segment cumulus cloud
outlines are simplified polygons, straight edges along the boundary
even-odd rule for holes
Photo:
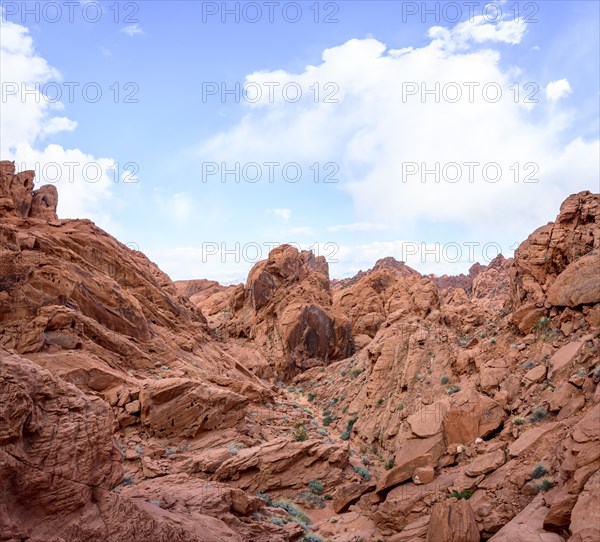
[[[142,35],[146,33],[143,30],[139,25],[139,23],[135,23],[121,28],[121,32],[122,32],[131,37],[138,35]]]
[[[563,78],[563,79],[558,80],[550,82],[546,87],[546,95],[549,100],[554,101],[559,99],[571,93],[572,89],[568,80]]]
[[[379,223],[363,222],[358,222],[356,223],[339,225],[335,225],[328,228],[328,231],[335,232],[366,232],[383,231],[389,229],[388,225]]]
[[[61,132],[75,130],[78,124],[65,116],[55,114],[64,109],[64,105],[51,97],[44,95],[44,85],[50,82],[58,85],[61,79],[60,73],[35,51],[34,44],[27,28],[21,25],[2,20],[0,24],[2,33],[0,44],[0,80],[2,87],[2,114],[0,118],[0,155],[2,159],[14,160],[18,170],[35,170],[37,184],[48,183],[56,184],[59,194],[58,215],[65,218],[89,217],[108,229],[112,224],[106,203],[112,198],[110,187],[114,179],[115,162],[109,158],[98,158],[79,149],[67,149],[55,144],[42,145],[48,137]]]
[[[281,219],[285,221],[289,221],[290,217],[291,219],[292,212],[290,209],[286,208],[276,208],[272,209],[268,209],[267,211],[274,216]]]
[[[429,33],[431,41],[423,47],[389,51],[384,43],[372,38],[351,40],[323,52],[320,64],[307,66],[300,74],[281,70],[251,73],[245,79],[262,87],[275,89],[271,96],[263,91],[261,100],[247,104],[243,118],[227,130],[198,144],[197,156],[225,162],[296,161],[306,167],[315,162],[334,162],[340,166],[338,188],[350,194],[360,222],[383,223],[414,238],[423,227],[437,225],[438,231],[455,230],[479,239],[497,239],[499,235],[525,234],[554,216],[562,200],[572,192],[593,188],[598,183],[600,146],[598,140],[569,140],[564,136],[573,114],[559,108],[555,101],[525,84],[528,80],[519,67],[504,68],[496,44],[519,45],[528,28],[522,20],[491,22],[476,18],[449,28],[433,27]],[[281,91],[286,85],[302,92],[298,101]],[[573,169],[565,171],[567,157]]]
[[[154,199],[158,210],[171,222],[179,224],[184,224],[190,220],[194,214],[196,206],[190,193],[186,192],[180,192],[165,196],[155,192]]]

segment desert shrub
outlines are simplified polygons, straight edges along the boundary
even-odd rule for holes
[[[378,407],[382,406],[383,402],[384,402],[382,398],[380,398],[379,400],[378,398],[377,405]]]
[[[353,379],[354,379],[361,375],[363,371],[363,369],[362,369],[356,368],[358,369],[353,369],[350,374],[352,380]]]
[[[238,454],[238,450],[235,446],[231,445],[228,445],[227,447],[230,454],[235,456],[236,455]]]
[[[540,483],[536,484],[535,486],[538,490],[542,492],[546,492],[553,488],[555,484],[554,483],[553,481],[547,478],[543,478]]]
[[[533,423],[540,421],[546,418],[546,417],[548,413],[547,409],[541,406],[536,406],[532,409],[532,413],[529,417],[529,421]]]
[[[457,385],[453,385],[446,390],[446,394],[449,395],[451,395],[460,391],[460,387]]]
[[[324,542],[324,540],[318,535],[314,533],[309,533],[304,535],[302,540],[306,542]]]
[[[328,435],[328,431],[324,428],[318,428],[317,431],[318,434],[322,436],[326,436]]]
[[[122,481],[122,485],[133,485],[134,482],[132,476],[125,476]]]
[[[399,411],[402,411],[405,407],[404,403],[399,403],[398,408]]]
[[[333,500],[333,496],[331,494],[327,494],[322,498],[326,501],[330,501]]]
[[[513,424],[514,424],[518,426],[524,425],[526,421],[523,417],[516,417],[512,419]]]
[[[357,466],[352,469],[366,481],[369,481],[371,476],[369,471],[365,468],[363,467]]]
[[[310,491],[314,494],[319,495],[323,493],[324,489],[322,482],[319,480],[313,480],[308,483]]]
[[[323,424],[324,426],[328,426],[336,420],[335,416],[330,413],[329,413],[325,415],[323,419]]]
[[[385,464],[384,466],[385,470],[389,470],[393,468],[395,465],[395,458],[390,458]]]
[[[544,316],[542,316],[535,325],[534,323],[533,329],[537,331],[542,331],[547,329],[549,325],[549,321],[548,317]]]
[[[310,392],[311,393],[308,393],[307,399],[309,402],[313,402],[315,400],[316,396],[314,393]]]
[[[489,339],[489,341],[491,344],[495,344],[496,343],[496,339],[493,337]]]
[[[272,524],[279,526],[283,526],[287,524],[288,523],[285,519],[277,517],[274,517],[270,520]]]
[[[600,378],[600,365],[593,370],[593,376],[596,378]]]
[[[536,363],[532,360],[528,360],[521,366],[525,369],[531,369],[535,367],[536,365]]]
[[[467,500],[472,496],[473,492],[469,490],[465,490],[461,491],[453,491],[450,495],[451,498],[455,498],[459,500],[461,499],[465,499]]]
[[[306,525],[310,525],[310,519],[294,504],[288,501],[283,500],[279,500],[271,503],[272,507],[280,508],[285,510],[293,517],[298,521]]]
[[[296,423],[293,430],[292,435],[295,441],[303,441],[307,440],[308,436],[308,432],[305,425],[303,423],[299,422],[297,423]]]
[[[548,469],[542,464],[540,463],[535,466],[531,473],[531,478],[536,479],[540,478],[543,476],[548,473]]]
[[[340,439],[345,441],[349,440],[350,436],[350,434],[348,431],[344,431],[340,436]]]
[[[448,384],[449,380],[449,377],[446,375],[444,375],[440,378],[440,382],[443,386],[444,385]]]

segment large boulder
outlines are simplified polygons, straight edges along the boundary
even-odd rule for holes
[[[526,303],[543,304],[549,295],[548,303],[563,306],[584,303],[597,299],[598,291],[593,292],[593,285],[597,284],[598,276],[593,273],[593,255],[585,259],[581,258],[593,251],[600,252],[600,195],[585,191],[569,196],[561,205],[559,214],[554,223],[550,222],[534,231],[515,251],[514,266],[510,271],[511,281],[511,298],[514,311]],[[562,273],[566,271],[572,262],[576,263],[553,288],[553,284]],[[587,285],[585,277],[580,276],[580,272],[586,275],[591,283]]]
[[[591,304],[600,302],[600,252],[593,252],[583,256],[572,262],[565,268],[551,285],[547,292],[547,300],[551,305],[573,307],[584,304]]]
[[[244,417],[248,399],[244,396],[224,389],[183,378],[171,378],[160,380],[150,380],[145,383],[140,392],[141,414],[141,422],[155,434],[163,437],[178,436],[191,438],[202,432],[222,428],[231,427]]]
[[[444,502],[436,503],[431,510],[431,516],[427,533],[426,542],[436,542],[440,541],[449,542],[479,542],[480,536],[473,510],[467,500],[448,500]]]

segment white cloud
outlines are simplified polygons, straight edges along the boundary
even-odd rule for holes
[[[59,83],[61,79],[60,73],[35,51],[32,39],[27,28],[21,25],[2,20],[0,24],[2,33],[0,44],[0,80],[3,90],[2,114],[0,118],[0,155],[2,159],[14,160],[18,170],[30,169],[36,171],[36,184],[51,183],[56,185],[59,192],[58,215],[63,218],[90,218],[106,228],[112,227],[112,223],[106,202],[110,199],[114,161],[108,158],[98,158],[79,149],[67,149],[55,144],[48,144],[40,149],[40,143],[50,136],[61,132],[74,130],[77,126],[76,122],[64,116],[55,116],[54,112],[64,110],[64,105],[45,96],[42,92],[44,83]]]
[[[131,37],[135,36],[136,35],[142,35],[146,33],[143,30],[139,25],[139,23],[135,23],[121,28],[121,31]]]
[[[288,221],[290,220],[292,213],[291,209],[285,208],[275,208],[273,209],[268,209],[267,212],[278,218],[279,218],[287,222]]]
[[[546,95],[549,100],[555,101],[571,93],[572,89],[567,79],[562,79],[550,82],[546,87]]]
[[[449,29],[433,29],[430,45],[389,55],[384,44],[374,39],[355,39],[323,51],[321,63],[296,74],[281,70],[248,74],[247,81],[299,84],[307,98],[291,104],[277,94],[274,103],[248,104],[245,116],[229,129],[201,143],[196,150],[199,157],[228,162],[296,161],[309,167],[314,162],[336,162],[340,167],[338,187],[351,195],[359,222],[384,223],[413,237],[417,229],[436,224],[437,232],[451,229],[476,239],[497,238],[500,234],[521,237],[555,216],[561,202],[571,193],[596,187],[599,173],[599,140],[565,142],[563,132],[572,121],[572,113],[542,99],[537,103],[525,103],[532,90],[522,88],[515,99],[515,76],[521,72],[518,67],[503,68],[494,43],[518,44],[527,30],[523,21],[504,21],[496,25],[477,19]],[[315,102],[310,85],[334,83],[336,103]],[[577,164],[579,175],[565,174],[566,156]],[[440,173],[426,175],[424,170],[437,168]],[[494,183],[495,172],[501,173],[500,179]],[[457,88],[461,95],[454,104]],[[528,81],[522,72],[519,81]]]
[[[488,22],[484,16],[477,16],[465,21],[459,23],[454,27],[450,29],[438,26],[430,28],[428,34],[434,41],[434,45],[452,51],[459,49],[468,49],[472,43],[480,44],[486,42],[502,42],[515,45],[520,43],[526,31],[527,26],[523,19],[517,19],[502,20],[494,24]]]
[[[314,229],[311,227],[303,226],[305,227],[297,227],[291,228],[287,231],[288,235],[294,235],[303,236],[310,235],[314,234]]]
[[[383,231],[389,229],[389,226],[380,223],[362,222],[358,222],[356,223],[340,225],[335,225],[328,228],[328,231],[335,232],[345,231],[348,232],[366,232]]]
[[[154,200],[157,205],[158,210],[171,221],[179,224],[183,224],[189,221],[194,216],[195,206],[194,200],[188,192],[178,192],[165,197],[157,192],[154,197]]]

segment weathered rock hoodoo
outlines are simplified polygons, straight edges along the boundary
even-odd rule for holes
[[[513,260],[499,257],[461,277],[426,277],[390,257],[350,279],[330,281],[326,260],[284,245],[253,267],[245,284],[225,287],[208,280],[173,282],[140,252],[131,250],[87,220],[58,220],[56,188],[47,185],[35,190],[33,172],[15,173],[12,162],[0,162],[0,540],[38,542],[122,541],[292,541],[299,540],[427,542],[474,541],[596,542],[600,537],[600,196],[585,191],[566,199],[555,222],[538,229],[517,249]]]

